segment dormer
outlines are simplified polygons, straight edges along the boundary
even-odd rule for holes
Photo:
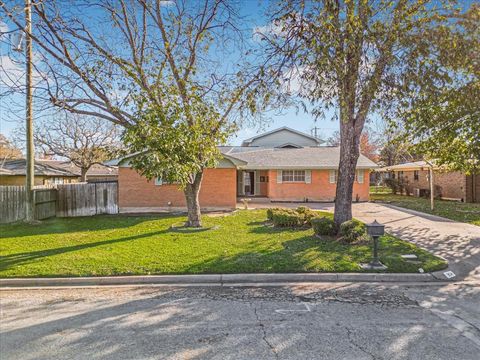
[[[270,147],[283,148],[290,148],[313,147],[319,146],[324,142],[321,140],[311,135],[286,127],[282,127],[277,129],[258,135],[243,141],[242,146]]]

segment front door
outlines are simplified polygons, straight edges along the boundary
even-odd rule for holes
[[[243,172],[244,176],[244,191],[245,195],[254,195],[255,193],[255,172],[253,171],[250,172],[247,171]]]

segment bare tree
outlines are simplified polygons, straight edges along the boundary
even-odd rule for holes
[[[257,34],[266,45],[264,52],[267,56],[277,56],[277,61],[283,80],[299,83],[298,97],[313,107],[313,114],[323,117],[326,109],[335,108],[340,124],[340,157],[334,216],[337,227],[343,222],[352,218],[352,192],[359,152],[360,138],[366,121],[375,112],[388,113],[392,108],[405,106],[420,86],[448,85],[461,79],[461,74],[455,77],[455,71],[446,72],[439,62],[439,38],[453,38],[452,28],[456,26],[450,19],[456,14],[451,4],[455,1],[438,1],[384,0],[380,1],[289,0],[278,2],[270,11],[271,25]]]
[[[109,159],[119,154],[121,148],[120,137],[121,131],[120,127],[97,118],[63,113],[53,120],[43,121],[37,125],[34,132],[34,138],[36,145],[42,149],[43,153],[66,158],[80,169],[82,183],[87,180],[86,176],[89,169],[96,164],[100,164]]]
[[[221,156],[216,147],[235,129],[240,109],[247,109],[246,115],[256,112],[258,97],[246,92],[258,78],[245,66],[236,66],[245,56],[242,47],[243,30],[238,27],[239,16],[235,4],[230,0],[176,1],[144,0],[121,0],[75,1],[74,6],[61,1],[47,1],[33,0],[34,29],[30,35],[34,43],[38,60],[36,64],[38,73],[44,78],[36,88],[36,96],[55,106],[79,115],[93,116],[126,127],[125,143],[137,156],[130,162],[147,179],[160,176],[180,184],[185,194],[188,211],[188,226],[201,226],[199,194],[204,169],[214,165]],[[0,1],[0,9],[20,30],[23,24],[10,2]]]
[[[21,158],[22,154],[21,149],[20,149],[11,141],[4,135],[0,133],[0,167],[4,164],[5,160]]]

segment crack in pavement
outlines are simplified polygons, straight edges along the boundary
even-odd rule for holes
[[[346,327],[345,328],[347,332],[347,335],[349,342],[364,353],[369,356],[374,360],[377,360],[378,358],[376,356],[354,341],[352,337],[352,332],[350,328]]]
[[[460,334],[470,340],[474,343],[480,348],[480,338],[478,334],[480,333],[480,329],[475,325],[470,322],[465,320],[460,316],[455,313],[451,314],[432,308],[425,308],[447,323],[450,327],[451,326],[460,332]]]
[[[276,359],[279,359],[279,356],[276,349],[275,348],[268,340],[267,338],[267,334],[265,329],[265,325],[263,323],[260,319],[257,312],[257,308],[255,306],[254,309],[254,313],[258,323],[262,331],[262,339],[267,345],[273,353],[274,354]]]

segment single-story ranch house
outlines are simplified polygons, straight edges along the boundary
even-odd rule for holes
[[[314,137],[286,127],[282,127],[273,131],[258,135],[244,141],[241,146],[219,146],[223,157],[216,167],[205,170],[200,192],[200,204],[203,209],[234,209],[239,198],[257,198],[262,201],[321,202],[335,201],[336,182],[339,159],[339,147],[321,146],[322,141]],[[129,162],[132,155],[107,163],[111,165],[118,165],[119,207],[122,212],[151,210],[180,209],[185,207],[184,195],[177,185],[165,183],[159,178],[149,181],[130,167]],[[378,166],[362,154],[358,161],[353,193],[354,201],[369,201],[369,172]]]
[[[434,184],[435,196],[447,200],[453,200],[465,202],[480,202],[480,176],[474,174],[468,175],[463,172],[455,171],[447,171],[434,165]],[[403,183],[409,194],[416,196],[423,196],[430,193],[429,170],[429,165],[424,161],[417,161],[389,166],[376,170],[376,171],[384,174],[383,178],[390,178],[395,179]]]
[[[35,176],[34,181],[35,186],[75,183],[80,182],[80,169],[70,161],[62,160],[35,159],[34,172]],[[24,186],[26,181],[26,159],[13,159],[0,162],[0,186],[7,185]],[[87,182],[92,182],[117,181],[117,168],[95,163],[87,172]]]

